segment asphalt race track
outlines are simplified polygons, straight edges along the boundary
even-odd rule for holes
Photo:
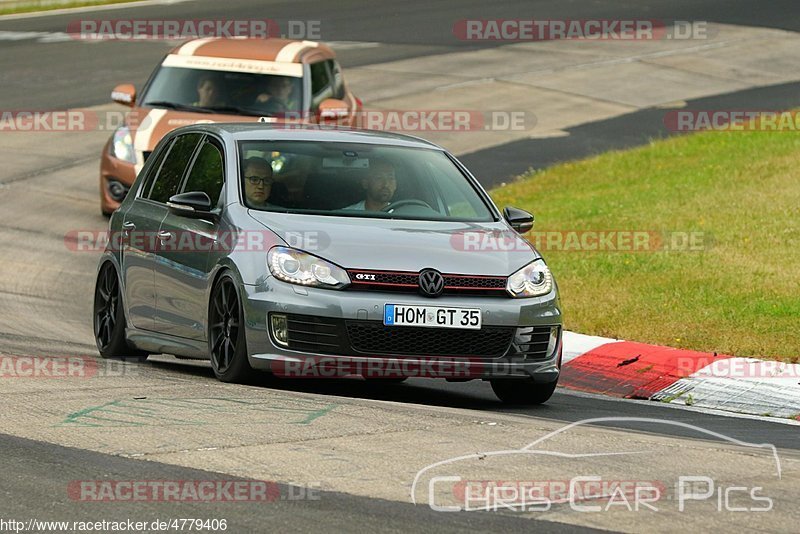
[[[87,520],[197,518],[227,518],[232,533],[265,530],[407,531],[642,530],[749,528],[775,532],[791,530],[799,518],[796,504],[800,485],[800,441],[796,424],[558,391],[547,405],[529,409],[503,407],[485,382],[452,383],[414,379],[396,386],[355,381],[287,381],[259,375],[250,386],[217,383],[208,364],[155,355],[146,363],[86,363],[93,372],[57,379],[0,378],[4,406],[0,433],[0,519]],[[107,106],[109,91],[117,82],[141,83],[171,45],[163,42],[48,42],[43,36],[63,31],[76,18],[265,18],[321,21],[323,40],[334,42],[346,75],[352,70],[366,104],[375,99],[367,76],[372,65],[433,61],[448,54],[503,54],[502,42],[462,42],[452,36],[453,21],[468,18],[633,18],[701,20],[768,31],[800,32],[800,8],[795,1],[694,0],[514,1],[492,3],[451,0],[416,2],[190,1],[0,21],[0,111]],[[99,213],[97,186],[98,155],[109,131],[83,132],[0,132],[0,248],[0,356],[95,358],[90,321],[97,251],[75,252],[64,239],[71,230],[102,230],[108,222]],[[617,418],[578,425],[554,436],[547,450],[573,456],[548,456],[493,463],[479,461],[439,474],[475,480],[567,480],[575,476],[612,473],[620,480],[657,480],[669,489],[681,475],[713,478],[717,488],[762,487],[775,506],[767,513],[730,512],[732,505],[752,509],[761,503],[723,502],[717,495],[679,511],[673,495],[659,503],[659,512],[580,513],[563,503],[545,511],[444,513],[431,510],[425,488],[411,486],[416,475],[429,464],[480,451],[517,449],[586,418]],[[637,145],[668,133],[657,108],[617,106],[602,118],[563,127],[569,135],[481,141],[473,151],[467,142],[454,149],[488,186],[527,170],[605,150]],[[276,480],[280,498],[275,502],[94,502],[76,497],[67,490],[78,480]],[[799,82],[787,80],[685,99],[689,107],[781,109],[800,106]],[[780,459],[776,477],[774,457],[753,445],[774,444]],[[624,461],[619,454],[640,454]],[[409,84],[421,82],[412,72]]]

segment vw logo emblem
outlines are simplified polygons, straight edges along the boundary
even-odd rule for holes
[[[444,278],[441,273],[433,269],[423,269],[419,275],[419,286],[422,294],[429,297],[437,297],[444,291]]]

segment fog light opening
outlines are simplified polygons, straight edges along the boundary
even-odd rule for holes
[[[288,324],[286,315],[280,314],[270,314],[270,322],[272,337],[280,346],[288,347]]]
[[[548,357],[552,356],[557,349],[560,337],[560,327],[558,326],[551,327],[547,351]]]
[[[110,179],[108,182],[107,187],[109,194],[113,200],[120,202],[124,200],[128,192],[129,188],[120,182],[116,180]]]

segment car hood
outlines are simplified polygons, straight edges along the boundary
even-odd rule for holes
[[[349,269],[367,269],[417,272],[425,268],[432,268],[448,274],[509,275],[539,256],[531,245],[503,222],[481,223],[470,223],[446,221],[421,221],[285,214],[248,210],[253,218],[277,234],[290,246],[301,249]]]
[[[126,122],[132,133],[135,150],[140,151],[152,151],[158,142],[168,133],[178,127],[201,123],[224,122],[257,122],[260,117],[252,116],[221,114],[212,114],[178,111],[160,108],[136,107],[127,117]]]

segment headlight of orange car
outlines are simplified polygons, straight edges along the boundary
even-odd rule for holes
[[[136,161],[134,149],[132,141],[132,136],[130,130],[127,126],[121,126],[114,132],[110,149],[110,154],[119,159],[131,163],[135,163]]]

